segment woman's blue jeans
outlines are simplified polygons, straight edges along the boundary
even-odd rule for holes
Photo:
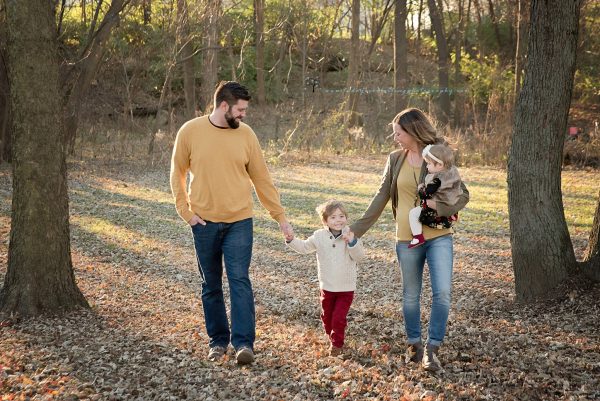
[[[207,333],[210,339],[209,347],[220,346],[226,347],[231,343],[235,349],[245,346],[252,348],[255,340],[255,309],[253,292],[249,276],[249,268],[252,254],[253,236],[253,222],[252,217],[238,222],[228,223],[216,223],[207,221],[206,225],[196,224],[192,228],[197,259],[202,281],[202,302]],[[223,264],[229,281],[231,312],[231,332],[229,326],[223,292]]]
[[[403,311],[405,326],[409,345],[421,341],[421,319],[420,298],[422,290],[422,282],[425,260],[429,268],[432,294],[432,302],[428,333],[428,343],[439,346],[444,339],[449,312],[451,296],[453,261],[453,242],[452,235],[446,235],[427,241],[419,247],[408,249],[408,242],[397,242],[396,250],[402,274],[403,292]]]

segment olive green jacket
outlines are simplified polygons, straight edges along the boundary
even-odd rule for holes
[[[395,221],[398,202],[397,181],[402,164],[406,157],[407,152],[403,150],[396,150],[389,155],[379,189],[371,201],[367,209],[361,218],[351,225],[351,229],[357,237],[361,237],[377,220],[385,208],[390,198],[392,202],[392,210]],[[451,205],[440,201],[436,203],[436,209],[439,216],[450,216],[457,213],[469,202],[469,193],[464,183],[460,183],[463,192],[456,203]],[[424,160],[418,182],[423,183],[427,172],[426,163]]]

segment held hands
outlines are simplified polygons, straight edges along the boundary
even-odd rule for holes
[[[280,228],[282,232],[284,235],[286,241],[292,241],[294,238],[294,234],[292,225],[287,221],[283,221],[285,222],[280,223]]]
[[[190,226],[194,226],[198,224],[205,225],[206,225],[206,222],[198,216],[196,215],[194,215],[188,222],[188,223]]]
[[[342,230],[342,237],[346,243],[350,243],[351,242],[354,240],[354,234],[351,230],[349,226],[344,226]]]
[[[286,241],[291,241],[294,237],[293,229],[290,223],[286,221],[282,223],[280,223],[280,228],[285,237]],[[198,224],[205,225],[206,225],[206,223],[203,219],[196,215],[194,215],[188,222],[189,226],[194,226]]]

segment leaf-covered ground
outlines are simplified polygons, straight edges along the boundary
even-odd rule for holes
[[[345,360],[327,356],[328,342],[320,326],[315,256],[300,256],[285,247],[277,227],[262,208],[256,207],[254,256],[251,271],[257,306],[256,363],[249,367],[237,367],[231,349],[227,358],[217,364],[206,361],[207,345],[199,293],[200,285],[190,231],[175,213],[169,189],[167,168],[148,169],[132,164],[108,165],[88,163],[70,165],[72,248],[76,279],[93,308],[63,317],[4,320],[0,328],[0,400],[183,400],[582,400],[600,399],[599,285],[570,290],[554,300],[532,305],[515,304],[509,245],[505,171],[485,168],[461,170],[473,197],[463,214],[456,233],[453,299],[447,337],[439,353],[445,370],[436,376],[403,361],[404,339],[400,275],[393,249],[394,226],[389,209],[364,239],[369,257],[360,267],[357,295],[349,316],[347,339],[352,354]],[[378,185],[385,158],[345,159],[338,158],[312,163],[271,163],[271,169],[297,234],[304,237],[320,226],[313,207],[332,196],[348,203],[352,218],[362,213]],[[592,221],[600,173],[596,171],[568,171],[563,174],[565,210],[577,254],[582,256]],[[0,280],[5,276],[9,236],[11,187],[9,169],[0,169]],[[422,320],[425,328],[429,310],[429,296],[425,296]]]

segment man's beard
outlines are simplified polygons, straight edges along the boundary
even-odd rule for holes
[[[237,119],[236,119],[229,111],[225,113],[225,117],[226,121],[230,128],[235,129],[239,128],[241,118]]]

